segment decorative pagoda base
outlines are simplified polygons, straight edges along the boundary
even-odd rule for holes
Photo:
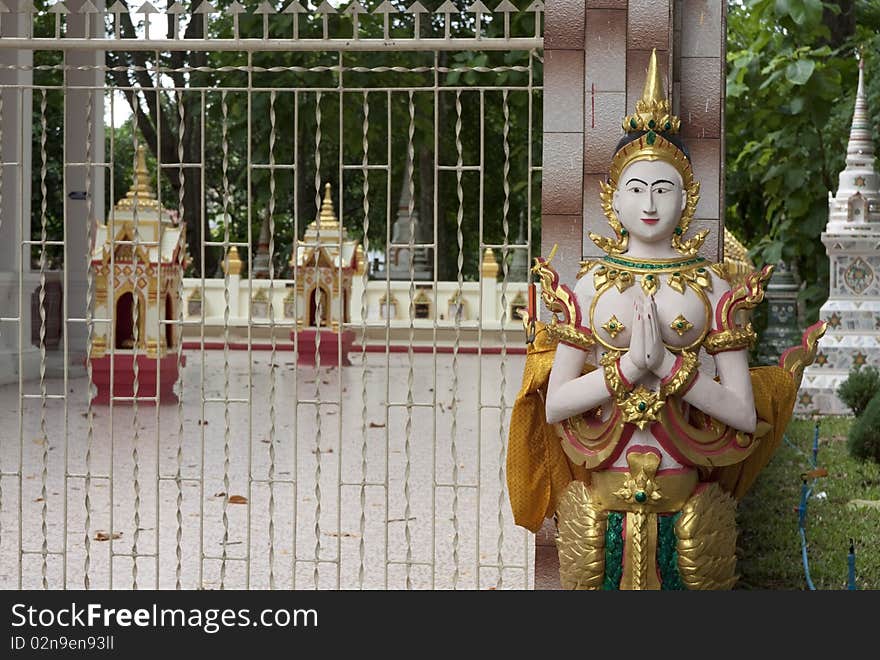
[[[297,363],[301,365],[316,365],[316,347],[320,335],[318,351],[321,366],[350,366],[348,355],[352,348],[356,334],[353,330],[337,332],[327,329],[308,328],[291,331],[291,340],[298,343]],[[339,340],[341,334],[341,351]]]
[[[144,355],[137,355],[138,373],[138,405],[154,405],[158,382],[159,403],[177,403],[178,399],[173,389],[179,378],[177,355],[171,355],[158,359]],[[113,357],[113,397],[134,397],[134,355],[117,353]],[[92,380],[98,392],[92,400],[92,404],[103,405],[109,404],[111,395],[111,357],[107,355],[99,358],[90,358],[92,369]],[[187,357],[181,356],[181,366],[185,366]],[[114,404],[126,404],[132,401],[114,401]]]
[[[824,414],[851,414],[851,410],[838,399],[836,390],[854,368],[865,366],[880,367],[880,233],[852,231],[845,234],[822,234],[830,262],[830,296],[821,309],[819,317],[828,322],[827,332],[820,342],[815,362],[805,370],[795,409],[797,415]]]

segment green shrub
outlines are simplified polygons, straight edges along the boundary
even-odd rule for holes
[[[880,390],[880,372],[874,367],[862,367],[851,370],[847,379],[841,383],[837,391],[837,395],[844,404],[851,408],[856,417],[860,417],[870,401]]]
[[[850,430],[848,438],[848,448],[851,455],[860,460],[870,459],[880,464],[880,394],[876,394],[869,402],[860,416],[856,418]]]

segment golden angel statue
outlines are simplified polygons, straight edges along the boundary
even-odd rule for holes
[[[735,583],[736,504],[774,452],[790,419],[804,367],[812,362],[825,322],[807,328],[801,345],[788,350],[775,367],[749,368],[747,356],[756,335],[746,316],[763,298],[763,287],[771,275],[772,265],[730,283],[725,267],[696,255],[708,232],[687,236],[700,193],[687,150],[677,134],[681,124],[664,96],[653,53],[641,101],[622,124],[626,133],[618,145],[600,195],[614,237],[589,234],[605,255],[583,263],[573,290],[561,283],[549,259],[537,258],[532,271],[540,278],[541,298],[552,314],[549,324],[536,324],[534,302],[525,321],[532,330],[522,388],[511,415],[507,484],[516,523],[537,532],[546,517],[556,517],[561,583],[568,589],[728,589]]]

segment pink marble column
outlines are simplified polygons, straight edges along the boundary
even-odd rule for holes
[[[542,254],[546,256],[554,244],[560,245],[554,264],[564,282],[574,283],[580,259],[601,254],[586,234],[591,231],[608,234],[609,229],[599,201],[599,182],[606,176],[615,145],[623,134],[621,122],[641,96],[650,51],[656,47],[665,87],[683,124],[682,135],[690,151],[696,176],[701,181],[701,197],[691,231],[709,227],[711,231],[700,253],[713,261],[722,259],[724,147],[723,130],[725,35],[725,6],[723,0],[552,0],[546,3],[545,26],[543,179],[542,184]],[[552,522],[547,520],[536,551],[536,589],[558,588],[558,566],[555,553],[547,546],[553,537]]]
[[[710,228],[710,233],[701,255],[714,260],[722,259],[723,240],[719,239],[723,231],[724,206],[723,199],[724,165],[723,112],[725,93],[725,51],[726,23],[725,4],[720,0],[675,0],[676,30],[674,58],[677,110],[682,120],[683,128],[682,134],[691,153],[695,174],[701,183],[701,196],[693,225],[695,229]]]
[[[584,150],[584,31],[587,0],[553,0],[546,8],[545,18],[543,147],[542,206],[542,237],[541,254],[547,255],[554,244],[559,244],[559,253],[553,263],[566,281],[574,281],[581,255],[583,228]]]

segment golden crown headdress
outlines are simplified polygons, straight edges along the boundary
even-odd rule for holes
[[[684,255],[692,256],[697,252],[708,234],[708,230],[701,231],[691,239],[683,240],[694,215],[699,198],[700,183],[695,180],[689,158],[678,146],[663,136],[678,133],[680,126],[680,119],[671,113],[669,100],[664,97],[657,64],[656,49],[650,57],[642,98],[637,101],[635,112],[624,119],[622,126],[626,133],[643,133],[625,144],[613,155],[607,181],[600,183],[602,207],[612,229],[615,233],[615,238],[604,237],[591,232],[589,236],[604,252],[611,254],[618,254],[626,250],[628,239],[627,231],[623,228],[612,207],[613,195],[617,188],[621,174],[629,164],[641,160],[662,160],[671,164],[680,173],[686,193],[686,203],[672,239],[672,246]]]

